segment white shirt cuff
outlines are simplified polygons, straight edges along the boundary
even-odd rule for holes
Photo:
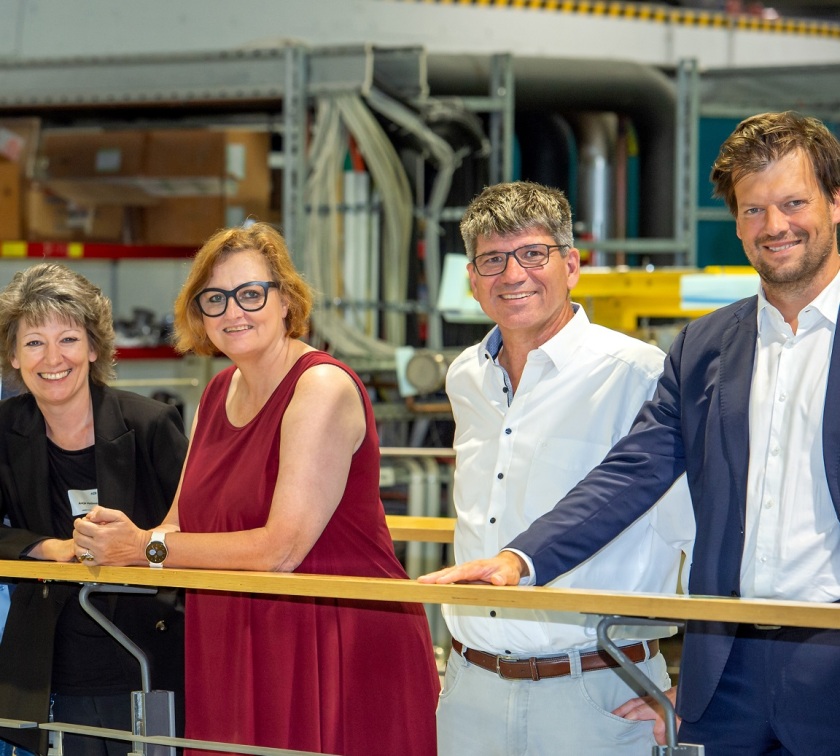
[[[517,549],[507,548],[501,551],[508,551],[517,555],[525,562],[528,568],[528,575],[521,577],[518,585],[523,586],[536,585],[536,580],[534,566],[531,558],[524,553]]]

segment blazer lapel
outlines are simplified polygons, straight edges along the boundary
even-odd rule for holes
[[[26,521],[26,529],[39,533],[51,533],[53,527],[49,493],[47,481],[49,477],[46,440],[46,432],[43,418],[37,409],[33,398],[31,414],[21,415],[4,435],[9,451],[9,458],[14,460],[13,471],[14,480],[20,495],[20,501],[27,502]]]
[[[97,473],[98,497],[100,505],[120,510],[132,517],[135,498],[136,476],[135,453],[135,432],[127,427],[118,401],[112,393],[92,384],[91,389],[94,415],[95,441],[95,454]]]
[[[720,404],[723,447],[733,476],[738,498],[741,521],[743,526],[745,517],[747,477],[749,461],[749,400],[754,363],[757,332],[757,297],[753,297],[734,313],[734,322],[722,334],[720,365]]]

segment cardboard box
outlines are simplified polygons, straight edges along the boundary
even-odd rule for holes
[[[35,177],[54,194],[70,202],[92,205],[119,205],[148,203],[155,201],[133,183],[142,174],[146,137],[143,131],[70,131],[44,132],[35,167]]]
[[[149,178],[174,178],[223,177],[226,171],[225,150],[226,137],[224,132],[207,129],[192,129],[186,130],[165,129],[148,131],[145,157],[142,173]]]
[[[195,153],[207,149],[215,153],[206,163],[220,170],[219,177],[224,189],[214,196],[172,196],[162,199],[159,203],[143,209],[143,242],[148,244],[201,246],[211,235],[221,228],[240,224],[248,218],[267,221],[269,212],[270,174],[268,165],[269,137],[266,133],[236,130],[204,132],[193,136],[199,146]],[[160,134],[156,140],[155,158],[148,163],[149,174],[153,169],[158,173],[163,172],[168,150],[189,149],[181,140],[186,132],[178,132],[179,136]],[[199,162],[186,157],[175,160],[174,156],[168,170],[173,178],[177,178],[176,173],[181,172],[181,179],[185,179],[200,166]]]
[[[123,242],[124,216],[125,210],[122,206],[108,205],[83,205],[71,202],[54,194],[43,186],[34,183],[26,193],[26,238],[31,241],[97,241],[119,243]]]
[[[41,119],[29,117],[0,118],[0,158],[16,163],[21,167],[21,179],[32,179],[39,142]]]
[[[0,160],[0,241],[15,241],[23,238],[21,203],[21,170],[19,164]]]
[[[104,212],[104,208],[139,208],[129,223],[120,235],[123,241],[148,244],[200,246],[216,229],[241,223],[249,217],[260,220],[268,219],[271,179],[268,163],[270,140],[268,133],[243,130],[164,129],[144,131],[86,132],[45,132],[38,163],[41,189],[50,195],[50,200],[34,204],[37,222],[32,230],[41,236],[50,228],[72,234],[73,227],[97,229],[98,239],[111,234],[110,224],[96,222],[87,226],[74,220],[80,209],[99,208],[103,218],[113,219],[117,215]],[[57,209],[57,197],[66,201],[66,210]]]
[[[90,178],[105,179],[122,176],[129,177],[140,175],[142,171],[145,145],[145,133],[141,131],[69,131],[48,131],[43,134],[38,159],[38,176],[50,179],[71,179]]]
[[[226,131],[226,169],[228,180],[226,226],[237,225],[249,217],[262,221],[267,221],[270,215],[271,173],[269,166],[270,138],[268,133],[239,130]]]
[[[208,237],[224,225],[225,201],[221,196],[213,197],[178,197],[166,199],[154,206],[142,209],[141,242],[150,245],[178,245],[200,247]]]

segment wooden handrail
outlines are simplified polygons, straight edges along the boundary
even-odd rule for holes
[[[393,515],[387,515],[386,519],[393,541],[411,541],[441,543],[454,543],[454,536],[455,518],[441,517],[428,517]]]
[[[840,604],[712,597],[683,596],[533,587],[497,587],[485,585],[428,585],[409,580],[237,571],[180,569],[153,569],[146,567],[90,567],[85,565],[32,561],[0,560],[0,576],[43,580],[172,587],[265,594],[455,604],[582,612],[591,614],[672,619],[707,620],[840,629]]]
[[[405,457],[432,458],[444,460],[454,461],[455,455],[454,449],[443,447],[439,448],[435,447],[380,447],[380,455],[383,457]]]

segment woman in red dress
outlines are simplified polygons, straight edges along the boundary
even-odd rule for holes
[[[379,448],[371,405],[362,382],[347,366],[302,342],[311,306],[311,292],[294,268],[282,237],[267,223],[219,232],[200,249],[176,304],[177,348],[205,356],[220,352],[234,362],[209,382],[197,411],[181,482],[170,512],[159,528],[143,532],[116,510],[98,508],[76,526],[76,549],[94,554],[96,564],[235,569],[399,578],[407,577],[394,554],[379,495]],[[186,607],[186,735],[191,738],[337,754],[424,756],[435,753],[435,709],[439,685],[427,622],[422,606],[414,604],[191,591]]]

